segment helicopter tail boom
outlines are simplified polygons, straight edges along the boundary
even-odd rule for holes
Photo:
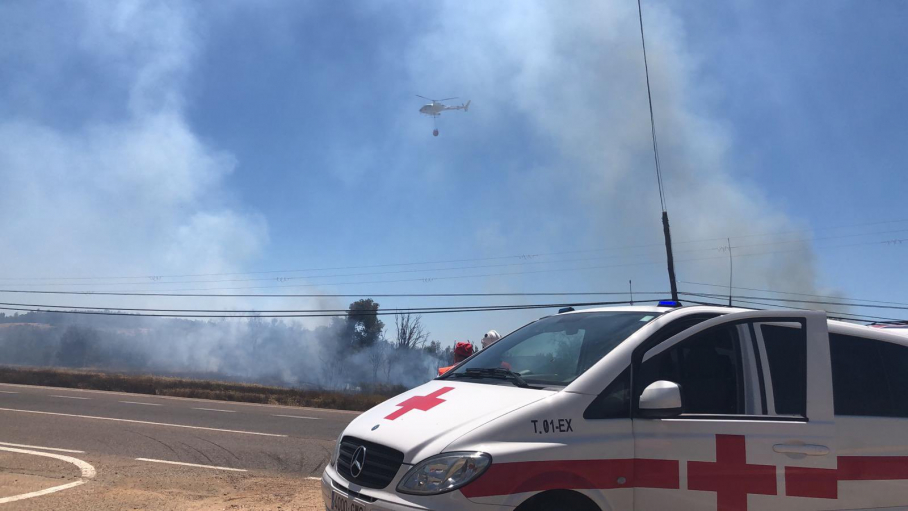
[[[447,106],[443,107],[443,110],[459,110],[468,111],[469,105],[470,107],[471,101],[469,100],[465,103],[460,105],[452,106]]]

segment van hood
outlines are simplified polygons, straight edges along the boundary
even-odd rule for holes
[[[412,464],[432,455],[439,454],[449,444],[464,434],[494,419],[517,409],[555,394],[552,390],[525,389],[507,384],[491,384],[446,380],[434,380],[379,404],[361,415],[348,425],[343,434],[394,448],[404,453],[404,463]]]

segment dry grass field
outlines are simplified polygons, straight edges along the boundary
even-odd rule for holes
[[[364,411],[392,396],[402,392],[403,388],[383,388],[373,392],[347,392],[323,390],[296,389],[273,386],[208,380],[101,372],[89,370],[76,370],[51,368],[0,367],[0,383],[6,383],[92,390],[98,390],[240,402]]]

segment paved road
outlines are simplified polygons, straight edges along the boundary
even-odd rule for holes
[[[76,457],[97,467],[97,475],[88,484],[15,503],[28,509],[58,508],[113,509],[136,505],[143,508],[182,509],[186,506],[171,500],[178,494],[194,502],[210,498],[214,508],[238,498],[263,506],[259,491],[275,505],[297,507],[301,492],[309,492],[306,502],[317,499],[317,482],[306,478],[319,477],[329,458],[338,435],[358,413],[344,411],[251,404],[57,388],[0,384],[0,489],[0,499],[19,493],[5,480],[18,481],[23,493],[31,491],[46,474],[29,466],[37,462],[33,456],[16,451],[32,449]],[[79,480],[79,470],[71,465],[65,482]],[[79,451],[72,455],[62,450]]]
[[[94,391],[0,384],[0,442],[74,449],[90,453],[131,458],[148,458],[246,469],[290,472],[305,476],[320,475],[338,435],[358,413],[331,410],[248,404]]]

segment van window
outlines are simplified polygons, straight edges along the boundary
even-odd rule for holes
[[[631,386],[630,377],[630,368],[628,367],[600,394],[597,396],[584,412],[583,419],[607,419],[630,418],[630,390]]]
[[[529,384],[562,386],[568,384],[586,371],[627,338],[661,313],[655,312],[596,312],[561,314],[541,319],[516,331],[478,353],[456,369],[445,374],[441,379],[454,378],[492,384],[511,384],[502,380],[502,375],[489,371],[476,371],[506,369],[518,374]]]
[[[630,418],[631,400],[631,374],[629,366],[601,393],[593,401],[584,412],[583,419],[609,419]],[[648,339],[646,343],[655,344],[665,340],[695,325],[719,315],[714,313],[701,313],[687,316],[674,320],[661,328]]]
[[[700,332],[643,362],[641,366],[642,377],[640,391],[653,382],[660,380],[672,381],[680,385],[685,413],[700,414],[743,414],[743,377],[739,338],[735,327],[730,325]]]
[[[779,415],[791,415],[806,416],[807,390],[807,357],[806,338],[804,330],[800,328],[767,324],[760,324],[760,329],[768,363],[775,407],[775,413]]]
[[[832,368],[835,414],[853,416],[908,417],[908,347],[897,344],[855,336],[836,334],[829,334]]]
[[[908,417],[908,347],[899,344],[887,342],[880,342],[879,347],[883,360],[883,364],[893,403],[893,415],[897,417]]]
[[[555,332],[544,332],[535,336],[505,352],[504,358],[510,365],[517,364],[526,370],[540,372],[542,367],[546,367],[546,372],[564,374],[573,372],[577,365],[585,331],[579,330],[573,334],[569,334],[563,331]]]

